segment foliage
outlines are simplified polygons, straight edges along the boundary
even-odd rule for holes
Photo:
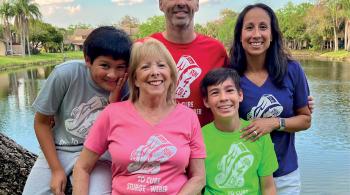
[[[3,2],[0,6],[0,16],[3,20],[2,32],[1,33],[3,39],[5,39],[6,43],[6,49],[12,51],[12,46],[11,31],[11,27],[10,20],[14,17],[14,13],[15,14],[13,5],[7,2],[8,1],[3,1]]]
[[[311,35],[306,31],[307,27],[307,23],[305,21],[306,16],[311,8],[312,8],[312,4],[308,3],[304,3],[296,5],[290,2],[282,9],[275,11],[278,18],[281,31],[286,41],[291,45],[293,49],[300,49],[309,47],[310,37]]]
[[[207,30],[206,27],[199,24],[195,24],[194,28],[195,30],[195,32],[202,34],[207,34]]]
[[[143,38],[148,36],[156,32],[161,32],[165,30],[165,20],[164,16],[154,16],[149,18],[148,17],[147,21],[141,24],[140,24],[138,33],[136,35],[137,38]]]
[[[37,4],[32,2],[29,0],[14,0],[14,8],[15,26],[18,31],[20,35],[20,39],[22,47],[22,55],[25,55],[26,46],[27,44],[27,50],[30,56],[29,39],[29,33],[30,29],[29,26],[30,20],[34,19],[38,19],[41,18],[41,14],[39,10],[39,8]]]
[[[228,48],[232,42],[234,27],[236,21],[237,13],[236,14],[233,10],[227,9],[225,9],[220,12],[220,16],[219,19],[215,20],[216,21],[209,22],[204,26],[202,26],[198,24],[195,25],[195,28],[196,32],[210,36],[219,40]]]
[[[118,22],[118,26],[123,27],[132,28],[136,28],[138,27],[140,23],[137,18],[127,15],[125,16]]]
[[[32,22],[32,29],[30,35],[30,39],[32,46],[33,50],[38,51],[40,51],[40,48],[44,49],[47,52],[61,52],[61,44],[63,41],[63,36],[62,32],[57,29],[50,24],[41,22],[41,21],[36,20]]]

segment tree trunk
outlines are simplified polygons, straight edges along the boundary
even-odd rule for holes
[[[29,35],[27,35],[26,38],[27,42],[27,46],[29,58],[31,55],[30,47],[29,40]]]
[[[24,58],[25,54],[25,45],[24,30],[22,25],[20,32],[21,30],[20,37],[21,42],[20,40],[21,43],[22,55]]]
[[[344,46],[346,51],[350,51],[350,19],[347,19],[346,23],[345,24],[345,29],[344,40],[345,38]]]
[[[333,28],[334,38],[334,51],[338,51],[338,46],[339,46],[338,42],[338,38],[336,30],[336,28]]]
[[[24,25],[25,38],[27,42],[27,46],[29,58],[31,55],[29,40],[29,24],[28,20],[25,20]]]

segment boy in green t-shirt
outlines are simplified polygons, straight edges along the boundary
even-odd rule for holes
[[[250,195],[260,194],[269,195],[276,195],[276,190],[272,174],[278,167],[275,151],[269,135],[262,136],[254,142],[248,141],[240,138],[241,133],[239,129],[248,126],[250,122],[244,120],[239,118],[239,104],[243,99],[243,94],[239,86],[239,76],[235,70],[226,68],[221,68],[210,71],[202,80],[200,88],[204,103],[206,107],[211,109],[215,120],[202,128],[207,152],[207,158],[205,159],[206,173],[206,185],[204,194],[218,194],[241,195],[245,194]]]

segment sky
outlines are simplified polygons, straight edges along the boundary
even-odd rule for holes
[[[67,27],[72,24],[90,24],[93,26],[117,24],[123,16],[127,15],[135,17],[141,22],[145,21],[150,17],[157,15],[162,15],[158,7],[158,0],[33,0],[33,2],[37,3],[43,16],[43,21],[58,27]],[[283,7],[290,1],[295,4],[299,4],[305,2],[314,2],[314,0],[259,0],[261,1],[253,0],[199,0],[200,4],[200,8],[195,17],[195,23],[204,24],[209,21],[212,21],[218,18],[221,10],[228,8],[238,12],[242,10],[246,5],[259,2],[264,3],[270,6],[274,9],[278,9]]]

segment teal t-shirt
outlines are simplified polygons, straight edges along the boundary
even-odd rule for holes
[[[256,142],[246,141],[240,138],[241,133],[239,131],[229,132],[222,132],[216,128],[213,122],[203,127],[202,129],[207,152],[207,158],[205,159],[206,173],[206,180],[205,195],[214,194],[242,195],[245,194],[250,195],[261,194],[260,188],[259,177],[272,175],[273,172],[278,169],[278,164],[273,145],[269,134],[261,137]],[[241,119],[241,128],[246,127],[250,122]]]

